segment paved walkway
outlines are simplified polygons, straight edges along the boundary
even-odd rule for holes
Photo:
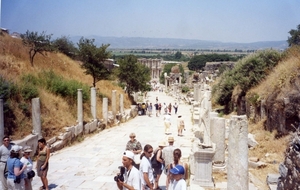
[[[112,128],[104,130],[98,133],[85,138],[83,142],[78,143],[51,154],[48,176],[49,185],[51,190],[107,190],[118,189],[113,179],[118,171],[118,166],[122,165],[121,158],[129,139],[129,135],[132,131],[136,133],[136,139],[141,142],[142,146],[146,144],[151,144],[155,150],[161,140],[165,140],[167,144],[167,135],[164,134],[163,115],[156,117],[154,112],[153,117],[143,116],[139,116],[127,122]],[[172,119],[171,132],[175,139],[175,146],[182,150],[183,158],[188,157],[191,150],[192,122],[190,109],[190,105],[187,105],[180,102],[177,115],[175,115],[172,109]],[[173,97],[167,96],[161,92],[148,92],[148,100],[154,104],[157,96],[160,103],[172,104],[173,105],[175,101]],[[181,114],[185,121],[186,126],[186,130],[183,137],[177,137],[177,116]],[[32,183],[34,190],[38,189],[42,184],[39,177],[35,177]],[[166,176],[162,174],[159,185],[164,188]]]

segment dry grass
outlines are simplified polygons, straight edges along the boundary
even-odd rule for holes
[[[37,54],[34,59],[34,67],[31,66],[29,59],[28,49],[22,45],[22,41],[3,34],[0,38],[0,75],[9,80],[16,83],[19,83],[23,74],[37,74],[43,71],[49,71],[51,70],[69,80],[73,79],[87,85],[92,86],[92,77],[84,74],[84,70],[80,66],[80,62],[71,59],[63,54],[54,52],[50,53],[48,51],[45,55]],[[41,103],[42,125],[42,130],[43,134],[47,139],[63,131],[63,127],[74,125],[77,119],[77,105],[69,105],[66,100],[59,96],[50,93],[43,88],[39,88],[40,99]],[[17,126],[11,138],[18,139],[27,135],[31,132],[32,128],[31,113],[29,113],[29,117],[26,117],[23,112],[19,107],[20,103],[12,100],[13,111],[16,117],[15,122]],[[129,108],[131,103],[128,97],[121,88],[111,81],[99,81],[96,86],[98,95],[101,94],[109,99],[109,105],[111,98],[112,90],[117,90],[117,98],[121,92],[124,94],[124,104],[125,108]],[[90,111],[90,102],[84,103],[84,120],[88,122],[92,119]],[[98,96],[97,101],[97,117],[102,119],[102,98]],[[117,99],[117,106],[119,103],[119,97]],[[108,109],[112,109],[110,105]],[[29,107],[29,112],[32,110]]]
[[[250,93],[254,93],[259,94],[261,98],[265,98],[279,89],[283,89],[282,86],[286,92],[289,92],[292,88],[290,84],[299,77],[300,67],[300,47],[294,47],[289,49],[286,53],[286,58],[285,58],[274,68],[273,72],[268,75],[264,81],[263,81],[257,86],[249,91]]]

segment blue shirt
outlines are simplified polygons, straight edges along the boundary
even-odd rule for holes
[[[19,168],[21,170],[23,166],[23,163],[19,160],[21,159],[15,158],[11,158],[9,157],[7,161],[8,177],[10,179],[14,179],[15,181],[16,177],[14,173],[14,168]],[[24,172],[23,172],[20,174],[21,178],[25,178]]]

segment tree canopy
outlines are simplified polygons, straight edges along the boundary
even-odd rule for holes
[[[29,47],[29,51],[30,61],[31,65],[34,66],[33,63],[34,58],[37,53],[39,53],[44,56],[43,52],[48,51],[52,51],[51,44],[51,36],[53,35],[46,35],[46,33],[44,31],[40,34],[37,33],[39,32],[30,32],[28,29],[25,34],[21,34],[21,37],[24,45],[28,47]]]
[[[196,71],[201,70],[205,67],[206,63],[206,62],[210,62],[227,61],[236,61],[236,58],[233,57],[227,54],[207,54],[203,55],[197,55],[191,58],[191,59],[188,63],[188,68],[191,70]]]
[[[84,70],[85,68],[85,74],[90,75],[93,77],[93,85],[95,88],[98,81],[108,79],[110,75],[110,73],[106,67],[104,65],[105,60],[109,58],[110,54],[107,50],[110,44],[105,44],[100,47],[97,47],[94,43],[95,39],[85,39],[82,37],[79,41],[78,45],[79,49],[79,57],[82,62],[83,62],[82,67]]]
[[[119,67],[118,68],[118,75],[120,82],[125,84],[126,86],[126,90],[129,96],[132,92],[145,91],[150,90],[150,87],[149,82],[151,79],[150,73],[150,69],[142,64],[141,64],[137,62],[137,58],[133,55],[127,55],[122,59],[118,60]]]
[[[290,30],[289,33],[289,34],[292,36],[288,37],[287,43],[288,41],[289,46],[296,45],[300,45],[300,24],[298,25],[296,30],[294,29]]]
[[[68,37],[65,36],[61,36],[63,37],[58,38],[52,42],[53,47],[58,51],[72,58],[74,58],[78,50],[77,49],[74,44]]]

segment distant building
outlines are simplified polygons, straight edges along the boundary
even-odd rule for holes
[[[139,57],[138,62],[148,67],[149,69],[150,67],[151,73],[151,80],[157,79],[158,80],[161,74],[162,70],[161,66],[163,61],[162,59],[152,59],[140,58]]]
[[[104,65],[110,72],[114,67],[118,67],[120,65],[116,64],[116,63],[114,59],[106,59],[103,64],[104,64]]]

